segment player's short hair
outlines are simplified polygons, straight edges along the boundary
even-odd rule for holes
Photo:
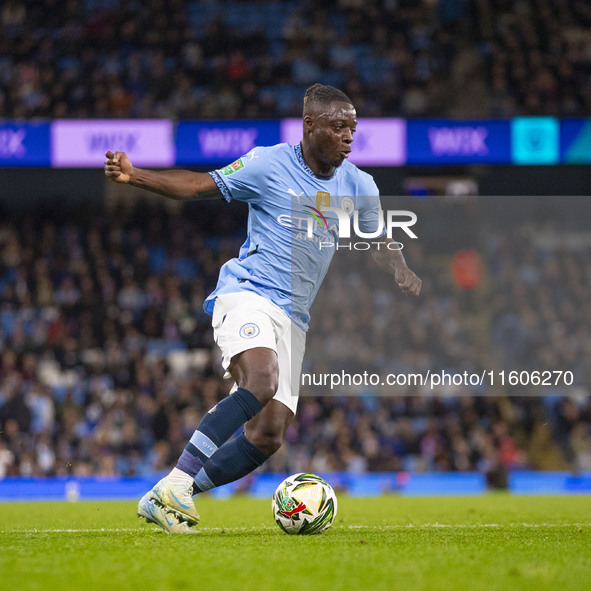
[[[306,91],[304,98],[304,114],[310,110],[314,109],[318,106],[326,106],[332,102],[344,102],[353,105],[351,99],[343,92],[337,88],[316,83],[309,87]]]

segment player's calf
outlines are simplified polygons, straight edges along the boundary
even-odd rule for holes
[[[259,450],[268,456],[272,455],[279,450],[283,442],[283,438],[289,424],[293,417],[293,413],[281,403],[276,401],[271,401],[260,414],[245,425],[245,435],[249,442]]]

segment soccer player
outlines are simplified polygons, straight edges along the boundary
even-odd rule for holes
[[[220,272],[217,287],[204,303],[205,312],[211,314],[215,340],[221,350],[224,369],[235,383],[232,393],[206,413],[171,473],[156,484],[139,502],[138,514],[170,533],[190,533],[199,520],[192,496],[246,476],[266,461],[282,444],[283,436],[296,411],[300,376],[310,307],[329,266],[337,240],[335,207],[343,210],[350,216],[357,215],[360,232],[375,232],[380,226],[379,192],[372,177],[348,161],[357,124],[356,112],[349,98],[337,88],[315,84],[305,92],[303,114],[303,138],[299,145],[280,144],[270,147],[257,147],[230,165],[206,174],[180,170],[153,171],[134,168],[124,152],[106,152],[105,173],[113,182],[131,184],[175,199],[214,198],[244,201],[249,205],[248,236],[237,257],[225,263]],[[391,274],[404,294],[418,296],[422,282],[407,266],[400,250],[374,247],[372,254],[378,265]],[[237,438],[229,438],[244,426]],[[391,239],[381,236],[382,245]],[[312,221],[314,232],[307,231]]]

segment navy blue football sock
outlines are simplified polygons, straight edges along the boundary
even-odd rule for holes
[[[221,446],[207,461],[195,477],[195,483],[193,487],[194,493],[203,492],[236,480],[245,476],[264,463],[269,457],[250,443],[243,434]]]
[[[249,391],[243,388],[238,388],[235,392],[224,399],[215,406],[204,416],[179,459],[176,467],[194,477],[206,462],[230,436],[234,433],[245,423],[261,411],[263,407],[259,400]]]

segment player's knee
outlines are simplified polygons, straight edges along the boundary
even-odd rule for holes
[[[266,348],[257,347],[243,352],[234,357],[230,366],[230,372],[238,386],[248,390],[264,405],[272,399],[277,391],[279,370],[277,356],[276,352]]]
[[[249,390],[263,405],[270,401],[274,396],[277,391],[278,385],[278,369],[276,364],[271,363],[266,366],[258,368],[248,374],[247,378],[242,386]]]
[[[267,428],[265,429],[257,429],[247,434],[247,437],[252,444],[265,455],[270,456],[277,452],[281,446],[283,441],[283,431],[278,429]]]

